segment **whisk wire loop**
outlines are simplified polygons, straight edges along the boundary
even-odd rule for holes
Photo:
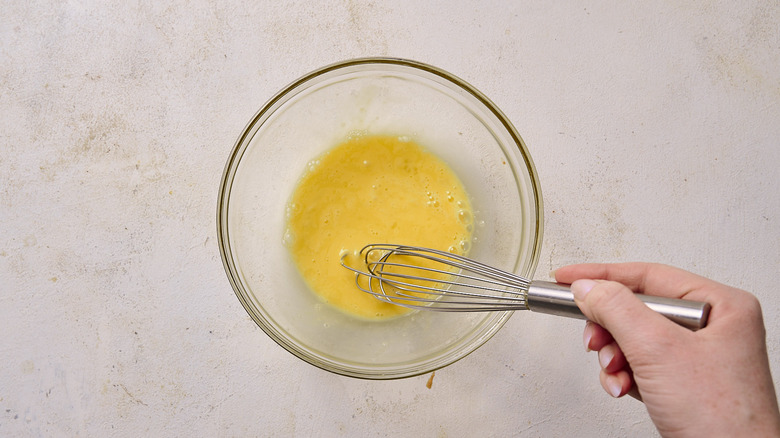
[[[360,249],[366,271],[351,267],[345,262],[346,254],[341,257],[341,265],[355,273],[355,284],[361,290],[383,301],[408,308],[455,312],[527,310],[526,295],[529,281],[525,279],[458,255],[433,249],[399,245],[373,244]]]
[[[524,278],[496,268],[469,258],[452,253],[435,249],[411,246],[384,244],[374,244],[368,245],[361,249],[361,253],[365,254],[364,258],[368,266],[372,253],[378,251],[382,253],[381,259],[387,260],[391,256],[404,256],[415,257],[432,261],[470,272],[479,273],[481,281],[488,278],[495,280],[501,284],[511,283],[516,284],[521,287],[527,287],[531,282]]]

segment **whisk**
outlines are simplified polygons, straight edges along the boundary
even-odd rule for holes
[[[542,281],[533,281],[456,254],[429,248],[388,244],[370,244],[361,249],[365,270],[353,267],[345,262],[346,254],[341,257],[341,265],[355,273],[355,282],[358,288],[382,301],[407,308],[447,312],[475,312],[525,310],[573,318],[586,319],[575,303],[568,285]],[[692,330],[698,330],[706,325],[710,309],[709,303],[638,294],[638,298],[650,308],[677,323]]]

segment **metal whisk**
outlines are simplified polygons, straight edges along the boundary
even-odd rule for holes
[[[434,249],[412,246],[385,244],[371,244],[360,250],[365,270],[347,265],[345,261],[348,254],[341,255],[341,265],[355,273],[356,287],[382,301],[409,308],[431,311],[465,312],[526,310],[574,318],[586,319],[575,303],[569,285],[540,281],[533,281],[462,256]],[[708,303],[638,294],[638,298],[650,308],[677,323],[692,330],[698,330],[706,325],[710,307]]]

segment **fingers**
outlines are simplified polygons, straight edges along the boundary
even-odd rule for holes
[[[586,349],[597,351],[599,363],[601,367],[601,375],[600,380],[605,391],[614,397],[618,397],[636,392],[633,382],[628,364],[622,351],[609,333],[597,324],[587,320],[583,336]]]
[[[627,363],[622,351],[615,342],[603,346],[603,348],[598,351],[598,358],[602,370],[608,373],[615,373],[627,367]]]
[[[566,266],[554,271],[556,281],[569,284],[581,279],[592,279],[613,281],[623,284],[628,288],[636,292],[652,295],[679,298],[709,303],[712,307],[708,324],[708,330],[724,315],[742,313],[746,315],[754,315],[761,312],[755,310],[759,307],[751,304],[757,301],[753,295],[743,290],[730,287],[680,269],[665,265],[642,263],[624,263],[622,264],[583,264]]]
[[[598,351],[608,344],[614,342],[611,334],[599,325],[591,321],[587,321],[583,333],[583,343],[587,351]]]
[[[635,353],[647,350],[647,336],[659,339],[683,339],[693,333],[653,311],[637,298],[634,293],[620,283],[608,281],[576,280],[571,287],[575,302],[585,316],[595,324],[588,326],[584,336],[591,335],[586,348],[601,349],[612,342],[608,337],[611,336],[624,353],[628,353],[626,358],[630,361],[637,359]]]
[[[600,375],[600,381],[602,386],[607,393],[616,398],[621,397],[631,391],[633,386],[633,380],[630,374],[627,370],[623,370],[613,373],[609,373],[604,370],[601,370]]]
[[[623,285],[612,281],[576,280],[571,287],[576,303],[588,319],[583,336],[586,348],[598,351],[598,357],[601,368],[600,375],[600,382],[605,391],[613,397],[621,397],[627,394],[641,400],[632,375],[629,363],[620,345],[635,349],[639,346],[645,344],[646,336],[651,333],[662,338],[673,338],[683,336],[679,331],[688,332],[671,322],[659,314],[651,310],[636,297],[634,293]]]
[[[635,296],[633,292],[623,285],[612,281],[598,281],[582,279],[572,283],[571,288],[576,303],[585,316],[605,329],[620,343],[623,337],[635,338],[643,333],[657,332],[659,326],[672,324],[661,315],[651,310]]]
[[[692,292],[697,291],[707,286],[717,285],[722,286],[713,281],[686,271],[666,265],[646,263],[622,263],[618,264],[582,264],[566,266],[555,270],[555,280],[561,283],[570,284],[579,279],[600,279],[618,282],[625,285],[633,291],[655,295],[681,298]],[[696,292],[688,299],[701,299],[700,293]]]

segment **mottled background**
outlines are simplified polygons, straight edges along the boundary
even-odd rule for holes
[[[673,264],[754,292],[763,303],[775,381],[780,377],[780,299],[776,291],[780,249],[778,166],[780,162],[780,5],[774,0],[502,2],[428,1],[164,2],[160,1],[0,1],[0,408],[0,436],[648,436],[656,433],[642,405],[631,398],[613,400],[598,386],[596,354],[584,352],[581,342],[582,322],[529,313],[517,313],[498,335],[466,359],[437,372],[431,390],[424,386],[429,376],[386,382],[361,381],[330,374],[303,363],[273,343],[246,315],[225,277],[216,243],[216,197],[225,160],[241,130],[264,101],[293,79],[324,64],[359,56],[400,56],[434,64],[466,79],[494,100],[512,120],[528,144],[543,184],[545,207],[545,239],[537,276],[571,262],[647,260]]]

